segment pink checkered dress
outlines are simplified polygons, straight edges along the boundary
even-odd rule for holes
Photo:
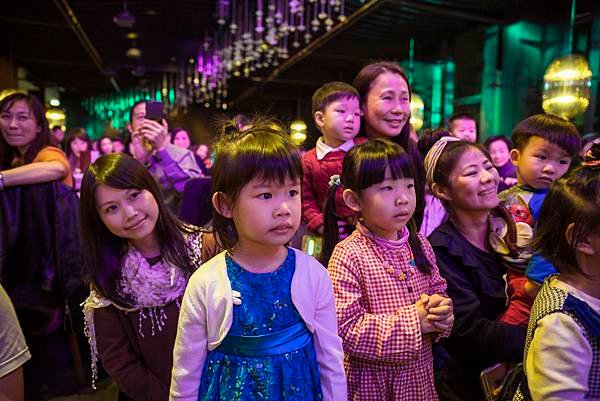
[[[439,273],[432,248],[426,239],[420,237],[426,255],[433,266],[431,274],[423,274],[415,267],[411,266],[412,252],[408,242],[393,245],[376,243],[358,228],[354,233],[337,245],[330,260],[328,267],[332,280],[335,294],[339,333],[344,345],[349,401],[384,401],[388,400],[427,401],[439,400],[434,387],[432,344],[438,337],[447,336],[450,332],[433,335],[422,335],[417,309],[414,305],[422,294],[445,294],[446,283]]]

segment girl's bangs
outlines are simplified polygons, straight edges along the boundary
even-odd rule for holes
[[[284,142],[269,140],[271,141],[259,141],[242,152],[235,154],[232,163],[232,170],[241,172],[241,177],[238,181],[242,187],[254,179],[265,181],[276,181],[282,184],[288,178],[294,181],[302,179],[302,167],[300,157],[297,149],[287,146]]]
[[[386,170],[389,169],[392,179],[415,178],[414,167],[409,155],[405,152],[397,153],[394,149],[390,149],[383,153],[374,153],[370,155],[366,155],[359,165],[358,177],[360,177],[359,190],[365,189],[371,186],[382,182],[385,178]]]

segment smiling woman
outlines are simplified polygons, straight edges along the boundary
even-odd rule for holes
[[[109,154],[101,157],[91,165],[82,180],[81,195],[81,228],[85,260],[85,272],[91,288],[90,295],[83,306],[94,360],[100,359],[105,370],[117,384],[122,393],[137,401],[167,400],[172,366],[171,350],[175,341],[180,302],[190,274],[199,267],[201,262],[211,257],[207,241],[210,237],[197,228],[181,223],[166,207],[157,183],[142,164],[125,154]],[[157,348],[168,352],[157,353]]]
[[[439,400],[484,400],[479,383],[479,375],[482,370],[499,362],[517,362],[522,356],[526,329],[496,321],[506,306],[505,283],[503,277],[505,271],[500,256],[492,251],[488,238],[493,228],[491,223],[494,213],[502,214],[496,192],[499,180],[498,174],[484,150],[479,145],[459,140],[450,141],[442,139],[431,148],[426,158],[428,183],[434,195],[441,199],[450,217],[429,236],[441,274],[447,281],[447,292],[454,302],[455,323],[451,334],[444,346],[446,360],[439,362],[443,366],[438,383]]]
[[[416,171],[415,186],[417,205],[414,216],[416,223],[420,226],[423,217],[425,180],[421,157],[419,153],[415,142],[411,139],[410,112],[411,88],[404,70],[396,63],[389,61],[382,61],[369,64],[362,68],[354,79],[353,85],[357,90],[361,98],[362,108],[364,115],[364,131],[368,138],[387,138],[397,143],[410,155]]]
[[[50,145],[50,133],[43,106],[35,96],[21,93],[15,93],[3,99],[0,103],[0,130],[2,134],[0,138],[0,190],[6,187],[35,184],[53,181],[60,181],[69,186],[74,186],[68,161],[63,152],[59,149]]]

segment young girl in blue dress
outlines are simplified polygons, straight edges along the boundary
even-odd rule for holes
[[[174,355],[174,365],[170,395],[170,400],[346,400],[346,391],[342,345],[338,336],[332,285],[325,268],[314,259],[299,251],[286,246],[298,228],[301,216],[300,185],[303,176],[299,152],[278,125],[268,122],[258,122],[242,133],[230,128],[228,133],[217,145],[213,176],[214,227],[225,251],[215,257],[193,275],[184,295]]]

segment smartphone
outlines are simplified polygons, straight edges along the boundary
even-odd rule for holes
[[[507,363],[498,363],[482,371],[480,375],[480,379],[483,391],[487,401],[496,401],[500,396],[506,380],[515,365]]]
[[[156,101],[146,101],[146,114],[145,118],[151,120],[161,123],[164,117],[163,112],[163,103]]]

